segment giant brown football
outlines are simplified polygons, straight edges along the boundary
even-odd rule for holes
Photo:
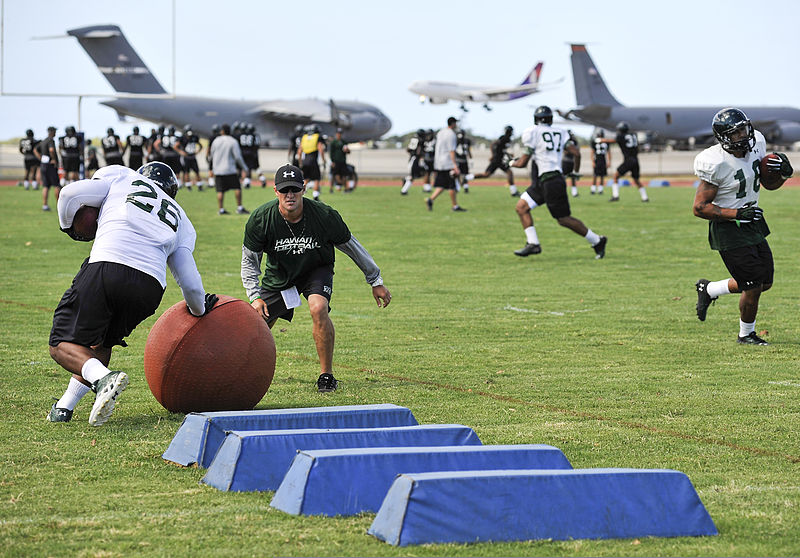
[[[222,294],[212,310],[202,317],[195,317],[189,311],[184,301],[176,303],[157,320],[150,332],[145,346],[144,367],[146,380],[156,400],[168,411],[184,413],[210,411],[232,411],[253,409],[267,392],[274,374],[276,358],[275,343],[269,328],[264,320],[248,302]]]
[[[776,190],[782,186],[783,180],[779,172],[775,172],[769,169],[767,163],[771,160],[776,160],[780,162],[780,157],[774,153],[770,153],[761,159],[760,164],[760,182],[763,187],[768,190]]]

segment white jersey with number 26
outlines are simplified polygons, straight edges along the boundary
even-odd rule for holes
[[[521,138],[523,144],[536,161],[539,175],[554,171],[561,171],[564,146],[569,138],[567,131],[558,127],[542,124],[538,124],[524,130]]]
[[[180,248],[186,248],[191,253],[195,248],[196,234],[195,229],[181,207],[152,181],[125,166],[113,165],[98,170],[91,180],[84,180],[73,183],[63,189],[58,205],[60,226],[64,228],[70,227],[75,213],[82,205],[100,207],[97,232],[90,255],[90,262],[115,262],[134,268],[155,277],[165,288],[167,259]]]
[[[738,158],[726,151],[718,144],[708,148],[697,155],[694,162],[694,173],[702,180],[719,188],[712,204],[724,208],[738,209],[747,205],[757,204],[759,199],[760,181],[760,161],[766,154],[766,146],[765,139],[762,133],[755,130],[755,147],[742,158]]]

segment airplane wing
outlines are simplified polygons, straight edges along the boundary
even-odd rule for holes
[[[318,99],[301,99],[299,100],[282,100],[270,101],[260,104],[249,112],[264,118],[278,120],[293,123],[308,123],[313,122],[328,123],[346,128],[349,128],[351,124],[349,116],[339,111],[332,99],[326,102]]]
[[[534,83],[502,88],[489,88],[473,91],[464,92],[468,95],[473,95],[477,96],[482,95],[491,99],[499,97],[504,97],[521,93],[526,94],[531,94],[557,85],[564,81],[563,77],[557,81],[545,84]]]

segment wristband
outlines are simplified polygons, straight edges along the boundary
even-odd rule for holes
[[[381,286],[384,284],[383,281],[382,277],[379,275],[377,279],[371,283],[371,286],[374,287]]]

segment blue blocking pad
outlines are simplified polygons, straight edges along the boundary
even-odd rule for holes
[[[410,426],[419,424],[409,409],[391,404],[362,405],[246,411],[192,413],[187,415],[162,458],[166,460],[184,466],[196,464],[204,468],[208,467],[225,438],[227,431],[304,429],[309,428],[354,428]]]
[[[296,515],[353,515],[363,512],[377,512],[397,474],[421,472],[508,469],[571,469],[570,463],[560,450],[550,445],[531,445],[448,446],[440,447],[408,447],[308,450],[298,452],[270,504],[274,508]]]
[[[627,469],[603,469],[549,470],[510,470],[401,474],[395,479],[368,532],[380,539],[394,545],[549,539],[557,540],[718,535],[714,524],[687,476],[681,472],[669,470]]]
[[[436,446],[481,445],[479,438],[471,428],[461,425],[423,425],[400,427],[348,429],[307,429],[245,432],[241,431],[230,431],[201,482],[225,491],[257,491],[276,490],[290,466],[298,450],[409,446]],[[339,479],[331,479],[335,483]]]

